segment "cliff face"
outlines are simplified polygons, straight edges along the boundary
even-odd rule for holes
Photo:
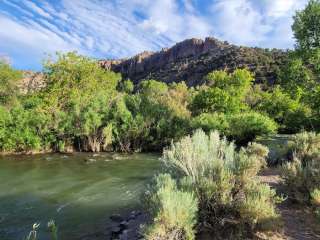
[[[124,79],[130,78],[136,84],[146,79],[154,79],[168,83],[185,81],[188,86],[202,85],[205,81],[204,77],[210,72],[214,70],[226,70],[231,72],[237,68],[246,68],[255,73],[256,82],[274,84],[276,81],[279,68],[285,61],[287,56],[287,52],[275,49],[271,50],[256,48],[242,47],[223,42],[213,38],[206,38],[205,40],[197,39],[189,39],[179,43],[170,48],[163,49],[158,52],[143,52],[131,58],[119,60],[99,60],[100,65],[106,69],[121,73]],[[25,71],[24,77],[19,85],[22,91],[26,93],[40,89],[44,86],[43,74]]]
[[[117,72],[121,73],[124,78],[129,78],[136,84],[145,79],[153,79],[162,81],[168,83],[185,81],[190,87],[204,83],[204,76],[214,70],[219,70],[224,69],[231,72],[236,68],[247,68],[255,73],[256,77],[256,82],[266,82],[273,84],[276,80],[279,68],[283,63],[287,54],[283,51],[279,50],[269,50],[257,48],[241,47],[222,42],[212,38],[206,38],[205,40],[197,39],[189,39],[179,43],[170,48],[163,49],[159,52],[144,52],[131,58],[120,60],[100,60],[101,67]]]

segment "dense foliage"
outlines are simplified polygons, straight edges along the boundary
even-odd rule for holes
[[[288,161],[287,163],[282,166],[282,177],[288,189],[289,195],[291,199],[300,203],[312,204],[316,210],[316,214],[319,215],[320,209],[320,135],[312,132],[308,133],[304,132],[299,134],[295,135],[291,148],[292,157],[292,161]]]
[[[62,55],[58,55],[57,61],[49,61],[44,65],[45,81],[45,87],[39,91],[23,94],[15,90],[11,97],[18,100],[3,102],[0,107],[0,150],[9,152],[16,151],[22,152],[35,151],[105,151],[109,150],[130,151],[138,151],[159,150],[168,145],[172,140],[176,140],[196,129],[201,128],[206,131],[218,130],[224,135],[240,144],[246,144],[257,136],[275,133],[279,127],[280,132],[294,133],[304,129],[315,127],[315,104],[310,105],[310,99],[302,101],[303,97],[295,97],[291,90],[287,91],[278,86],[263,92],[257,85],[253,87],[253,76],[248,70],[240,69],[230,74],[224,71],[217,71],[207,74],[207,84],[196,89],[189,88],[183,83],[169,85],[155,80],[142,81],[135,89],[130,80],[122,81],[119,75],[101,68],[94,60],[72,53]],[[2,80],[11,84],[7,74],[3,74]],[[4,70],[17,74],[14,70],[7,66]]]
[[[143,81],[135,90],[133,85],[129,80],[123,81],[119,75],[101,68],[94,60],[72,53],[58,55],[56,61],[47,61],[44,66],[44,76],[45,86],[39,91],[23,94],[15,91],[18,100],[13,102],[9,105],[3,103],[0,107],[0,149],[6,152],[51,151],[91,151],[95,152],[111,150],[128,151],[136,151],[159,150],[168,145],[172,140],[176,140],[195,129],[201,127],[208,131],[217,129],[239,143],[246,143],[254,139],[258,135],[273,133],[278,129],[276,123],[264,113],[255,112],[246,102],[246,95],[251,91],[253,78],[251,73],[246,70],[238,70],[233,73],[229,74],[224,71],[211,72],[208,76],[208,87],[204,86],[197,89],[189,88],[183,83],[169,85],[153,80]],[[2,81],[10,82],[7,74],[2,74]],[[16,72],[7,65],[4,72],[9,71]]]
[[[294,32],[295,37],[298,41],[297,43],[297,47],[302,50],[310,50],[315,49],[320,47],[320,0],[310,0],[308,4],[304,10],[298,12],[294,17],[294,23],[292,27]]]
[[[0,59],[0,104],[5,105],[6,105],[13,101],[17,95],[18,89],[17,82],[22,76],[21,72],[17,70],[12,69],[7,63],[3,62]]]
[[[181,211],[188,206],[187,204],[195,195],[198,201],[198,222],[197,226],[199,231],[215,231],[219,234],[224,233],[228,233],[227,240],[232,236],[237,239],[244,238],[243,234],[259,229],[270,228],[279,217],[275,209],[275,203],[277,199],[274,190],[271,190],[269,186],[260,182],[256,177],[263,163],[268,152],[266,148],[256,143],[248,145],[248,148],[242,148],[238,151],[232,142],[228,142],[225,138],[221,138],[219,132],[212,132],[207,136],[202,130],[198,130],[191,136],[185,137],[164,151],[163,158],[169,171],[177,180],[180,190],[175,189],[172,194],[176,191],[187,192],[192,195],[186,195],[180,203],[180,205],[172,208]],[[167,215],[172,220],[160,221],[155,213],[154,225],[159,229],[166,228],[167,222],[174,221],[175,215]],[[157,210],[156,213],[163,212],[164,208],[159,204],[152,202],[151,206]],[[172,238],[167,235],[163,239],[192,239],[192,237]],[[170,232],[178,231],[178,226],[171,225],[172,227]],[[173,197],[168,194],[166,202],[172,201]],[[194,216],[194,210],[189,212],[190,218]],[[191,221],[188,221],[188,228],[193,226]],[[158,197],[157,192],[151,197]],[[226,227],[228,231],[223,231]]]

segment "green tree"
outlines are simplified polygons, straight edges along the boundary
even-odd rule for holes
[[[46,84],[47,86],[43,93],[47,108],[45,109],[52,115],[52,128],[57,137],[57,141],[62,143],[62,147],[66,143],[73,145],[77,143],[78,147],[86,150],[95,151],[100,151],[106,143],[105,141],[110,142],[110,138],[106,136],[106,130],[110,131],[110,125],[108,125],[108,114],[113,100],[117,95],[116,87],[121,78],[120,75],[103,69],[98,64],[95,60],[72,53],[59,54],[56,62],[49,61],[45,64]]]
[[[0,104],[8,104],[17,97],[18,93],[17,81],[21,79],[23,74],[19,71],[14,69],[8,64],[4,62],[0,61]]]
[[[214,112],[234,113],[238,112],[247,108],[245,101],[246,94],[248,93],[251,88],[254,79],[252,74],[248,70],[244,69],[239,69],[230,74],[229,74],[224,71],[215,71],[207,75],[207,81],[210,88],[205,88],[199,91],[194,98],[192,103],[190,107],[193,113],[196,114]]]
[[[306,66],[305,61],[301,58],[293,54],[292,54],[291,58],[284,68],[280,74],[280,83],[283,88],[290,94],[290,96],[296,99],[304,98],[308,96],[308,92],[313,88],[316,83],[315,81],[315,77],[311,69]]]
[[[310,0],[305,9],[301,11],[298,11],[294,17],[294,24],[292,25],[292,29],[295,37],[297,41],[297,48],[300,50],[308,52],[308,51],[316,49],[320,47],[320,0]]]
[[[278,86],[277,86],[270,91],[261,93],[261,97],[260,101],[256,105],[254,109],[266,113],[279,124],[279,130],[286,133],[293,133],[301,131],[303,129],[308,129],[312,128],[310,119],[312,115],[310,107],[300,101],[301,97],[293,98],[289,94],[284,91]]]
[[[41,150],[41,139],[37,131],[36,125],[40,123],[36,120],[39,116],[34,114],[32,111],[25,111],[22,107],[18,105],[10,110],[0,107],[0,150],[3,151],[13,152],[14,151],[21,152],[25,152],[37,150]]]

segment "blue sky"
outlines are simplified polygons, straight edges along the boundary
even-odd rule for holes
[[[179,41],[192,37],[203,38],[207,36],[212,36],[235,44],[271,48],[291,48],[295,45],[291,30],[292,16],[296,10],[302,9],[306,4],[308,0],[0,0],[0,57],[9,59],[16,68],[37,70],[41,69],[41,64],[48,54],[53,54],[57,51],[77,51],[82,54],[98,58],[122,58],[131,56],[143,51],[153,51],[170,46]]]

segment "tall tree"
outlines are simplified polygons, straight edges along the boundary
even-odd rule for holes
[[[292,29],[297,42],[296,41],[296,46],[299,50],[306,51],[314,50],[320,47],[320,0],[310,0],[308,4],[305,9],[301,11],[297,11],[296,15],[294,17],[294,24],[292,25]]]

